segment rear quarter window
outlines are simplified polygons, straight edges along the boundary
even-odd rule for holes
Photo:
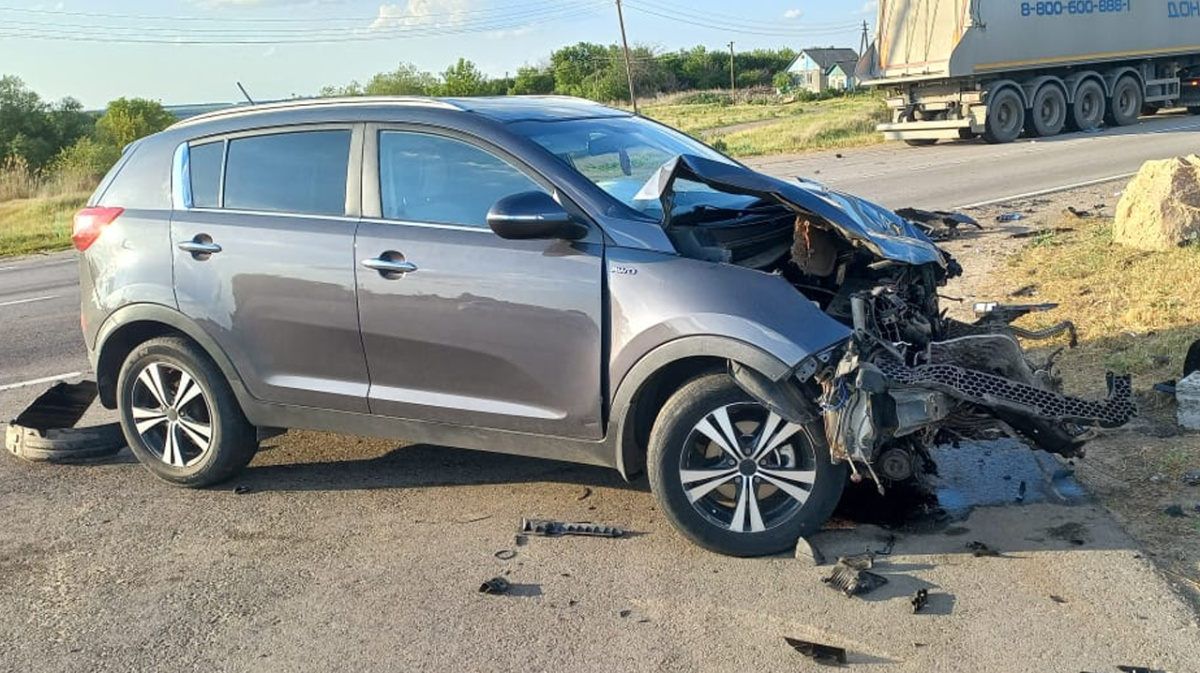
[[[199,145],[191,145],[188,150],[188,167],[192,200],[192,206],[200,208],[215,208],[219,206],[221,172],[225,146],[224,142],[220,141]]]
[[[224,183],[224,208],[324,215],[344,215],[351,132],[347,130],[320,130],[262,135],[229,140]]]

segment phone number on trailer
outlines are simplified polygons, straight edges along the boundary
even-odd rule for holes
[[[1022,2],[1020,8],[1022,17],[1037,16],[1084,15],[1103,13],[1122,13],[1131,11],[1131,0],[1054,0],[1041,2]]]

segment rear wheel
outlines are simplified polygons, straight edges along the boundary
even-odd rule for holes
[[[1119,79],[1115,85],[1105,118],[1105,122],[1112,126],[1127,126],[1137,123],[1144,101],[1144,97],[1141,85],[1136,78],[1127,75]]]
[[[1071,114],[1068,121],[1069,128],[1074,131],[1081,131],[1099,127],[1102,123],[1106,114],[1106,100],[1103,88],[1096,79],[1088,79],[1079,85],[1071,109]]]
[[[1063,90],[1054,84],[1049,83],[1041,86],[1035,95],[1030,109],[1027,130],[1031,135],[1039,137],[1047,137],[1059,134],[1066,124],[1068,113],[1067,99]]]
[[[1005,87],[989,96],[987,104],[987,116],[983,137],[988,143],[999,144],[1012,142],[1018,138],[1025,124],[1025,108],[1020,96],[1012,87]]]
[[[736,556],[756,556],[774,553],[793,547],[798,538],[816,532],[836,508],[847,478],[845,464],[832,465],[819,425],[801,426],[786,421],[749,397],[724,373],[693,379],[673,395],[663,407],[654,426],[649,443],[648,469],[652,490],[670,521],[689,539],[710,551]]]
[[[142,465],[161,479],[188,487],[204,487],[227,479],[249,463],[257,449],[256,429],[245,418],[233,393],[221,372],[206,354],[190,341],[175,336],[149,340],[133,350],[124,362],[118,377],[118,409],[123,430],[129,446]]]

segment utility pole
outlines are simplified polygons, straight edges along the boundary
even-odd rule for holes
[[[730,89],[731,95],[736,89],[735,68],[734,61],[735,57],[734,48],[734,42],[730,41],[728,44],[730,49],[730,80],[731,84]]]
[[[859,54],[861,58],[866,52],[869,46],[868,35],[868,25],[866,20],[864,20],[862,26],[862,31]]]
[[[639,114],[638,104],[633,80],[630,56],[622,10],[621,0],[616,0],[616,4],[620,26],[629,90],[632,103],[635,115]]]

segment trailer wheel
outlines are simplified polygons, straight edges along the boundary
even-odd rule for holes
[[[998,91],[990,96],[987,105],[987,115],[985,129],[983,137],[987,143],[1000,144],[1012,142],[1018,138],[1025,123],[1025,108],[1020,96],[1014,89],[1006,87]]]
[[[1059,86],[1053,83],[1046,83],[1041,86],[1034,96],[1027,124],[1027,131],[1032,135],[1038,137],[1047,137],[1059,134],[1066,124],[1068,113],[1068,103],[1064,92]]]
[[[1141,85],[1134,77],[1126,75],[1118,80],[1113,89],[1113,94],[1108,106],[1108,111],[1105,117],[1105,123],[1111,126],[1124,126],[1136,124],[1144,102],[1144,97]]]
[[[1099,127],[1106,116],[1106,99],[1103,88],[1099,82],[1093,79],[1087,79],[1079,85],[1071,109],[1071,114],[1068,122],[1069,128],[1073,131],[1081,131]]]

